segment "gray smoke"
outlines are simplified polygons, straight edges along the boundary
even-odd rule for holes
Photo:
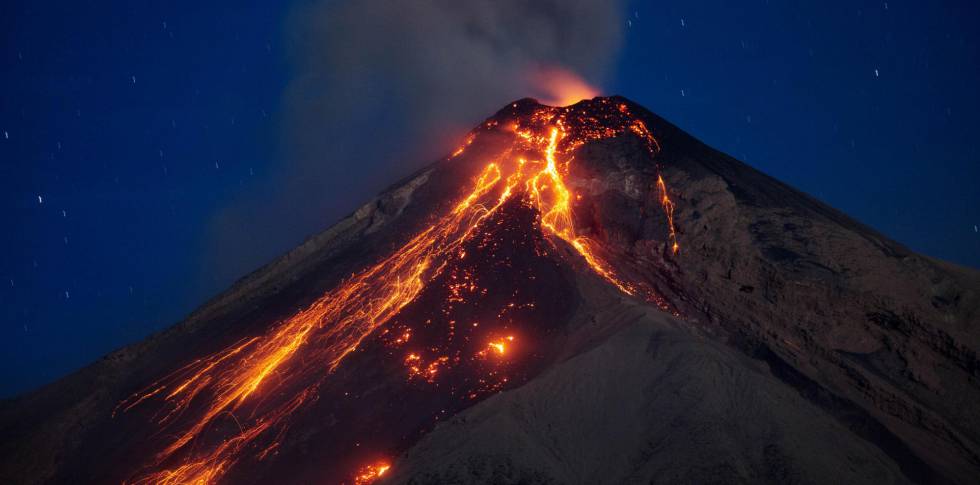
[[[214,223],[218,285],[257,266],[340,218],[386,185],[449,152],[467,130],[513,99],[541,94],[530,73],[557,66],[574,72],[593,85],[601,86],[618,55],[624,21],[621,1],[587,0],[370,0],[328,1],[311,1],[295,7],[287,24],[288,42],[295,74],[283,98],[284,164],[261,200],[240,202],[222,212]]]

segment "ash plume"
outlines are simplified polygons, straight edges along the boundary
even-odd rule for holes
[[[601,86],[617,56],[621,42],[623,6],[620,1],[584,0],[485,0],[465,1],[434,0],[403,2],[369,0],[361,1],[311,1],[295,6],[287,22],[287,42],[294,72],[283,98],[283,160],[260,197],[251,196],[220,211],[212,225],[212,280],[205,284],[215,289],[352,211],[362,198],[448,152],[470,126],[509,101],[528,96],[545,97],[547,74],[557,69],[573,72],[590,84]]]

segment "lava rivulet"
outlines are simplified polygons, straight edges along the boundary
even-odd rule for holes
[[[596,111],[540,106],[504,122],[496,121],[483,125],[511,137],[513,143],[487,159],[468,187],[461,187],[458,201],[389,256],[343,282],[298,313],[272,327],[265,335],[250,337],[212,355],[194,361],[118,404],[117,414],[151,402],[161,403],[153,421],[167,431],[157,436],[167,438],[145,468],[134,477],[133,483],[215,483],[242,459],[263,460],[275,452],[291,423],[291,417],[321,397],[317,391],[349,355],[371,338],[382,338],[388,329],[377,332],[447,269],[448,260],[467,256],[465,246],[479,234],[483,223],[499,213],[507,203],[520,199],[538,213],[538,226],[545,236],[577,253],[586,267],[625,293],[644,297],[666,306],[651,290],[620,275],[602,245],[575,230],[574,194],[567,180],[576,150],[590,141],[627,135],[637,136],[655,156],[660,146],[641,120],[631,115],[627,106],[602,99]],[[409,353],[403,358],[408,378],[433,382],[442,368],[454,365],[455,360],[439,356],[426,361],[417,353]],[[510,352],[515,336],[503,334],[488,342],[477,357],[491,364]],[[674,207],[662,177],[657,177],[658,200],[666,214],[672,252],[679,250],[673,218]],[[367,483],[383,475],[389,466],[387,462],[366,467],[353,475],[355,483]],[[464,302],[466,293],[474,290],[472,281],[461,274],[450,287],[450,297]],[[237,429],[231,434],[215,431],[221,422],[233,419]],[[400,344],[411,339],[411,331],[385,336]],[[472,134],[452,157],[459,157],[479,135]]]

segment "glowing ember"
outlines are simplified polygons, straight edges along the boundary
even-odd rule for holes
[[[504,354],[506,349],[505,346],[506,345],[502,342],[493,342],[488,345],[500,354]]]
[[[318,398],[320,386],[354,350],[373,334],[399,353],[410,379],[433,383],[447,370],[460,363],[460,357],[440,348],[419,348],[410,327],[388,324],[436,278],[446,277],[448,303],[461,304],[488,291],[477,284],[476,276],[447,263],[469,257],[466,251],[487,251],[499,243],[490,239],[482,225],[503,213],[508,202],[521,202],[538,216],[534,224],[555,248],[564,247],[593,272],[626,294],[642,296],[666,308],[662,299],[640,283],[625,280],[607,260],[607,248],[579,233],[573,222],[574,203],[582,198],[571,190],[567,181],[575,150],[590,141],[627,135],[643,140],[652,157],[660,147],[641,120],[631,115],[627,107],[600,100],[599,109],[588,111],[542,106],[521,114],[508,127],[491,120],[481,128],[511,136],[511,146],[487,161],[467,189],[461,188],[459,201],[388,257],[338,285],[298,313],[273,327],[267,334],[242,340],[226,349],[188,364],[119,404],[116,412],[124,412],[150,401],[164,402],[154,421],[169,430],[161,435],[168,439],[134,483],[212,483],[220,480],[243,458],[262,460],[274,450],[291,423],[291,415]],[[512,360],[511,347],[516,338],[498,326],[496,335],[483,335],[491,342],[475,357],[485,363],[479,392],[466,390],[468,399],[500,389],[509,381],[501,366]],[[668,219],[669,243],[675,254],[679,249],[673,217],[674,207],[662,177],[657,178],[658,199]],[[384,474],[389,465],[382,462],[360,470],[354,483],[369,483]],[[230,438],[213,430],[231,415],[239,432]],[[448,332],[455,332],[456,325],[482,329],[477,322],[449,320]],[[453,156],[458,156],[475,141],[472,134]],[[508,359],[484,359],[487,350]],[[518,302],[533,309],[534,302]],[[511,302],[500,315],[516,305]]]
[[[389,463],[385,462],[379,462],[379,463],[368,465],[359,470],[357,474],[354,477],[353,485],[367,485],[376,481],[382,477],[391,467]]]

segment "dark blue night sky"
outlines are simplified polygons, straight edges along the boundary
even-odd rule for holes
[[[38,386],[173,323],[232,282],[210,263],[209,233],[216,213],[235,200],[262,201],[268,194],[267,180],[281,159],[281,98],[291,75],[284,33],[288,6],[277,2],[236,2],[220,8],[213,2],[107,2],[87,7],[67,1],[9,3],[0,8],[0,199],[3,234],[0,238],[0,316],[1,396]],[[980,190],[980,152],[980,34],[975,27],[980,11],[975,2],[782,2],[758,0],[735,2],[701,0],[693,2],[633,2],[626,11],[625,44],[605,92],[625,95],[663,116],[709,144],[827,202],[920,253],[980,268]],[[325,227],[373,194],[338,194],[338,205],[323,217]],[[278,253],[301,241],[307,233],[288,234]],[[347,176],[356,181],[378,178],[351,168]],[[389,183],[418,166],[408,164]],[[258,224],[253,234],[262,239],[264,228]]]

